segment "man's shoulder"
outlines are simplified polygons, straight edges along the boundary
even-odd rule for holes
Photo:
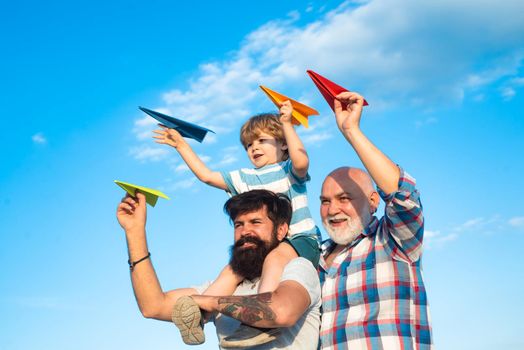
[[[305,288],[309,295],[311,300],[311,305],[315,305],[320,299],[320,283],[318,273],[310,261],[302,257],[297,257],[290,261],[285,267],[281,277],[281,282],[286,281],[295,281]]]
[[[312,262],[305,258],[300,256],[293,259],[285,266],[285,270],[288,269],[302,269],[305,271],[312,272],[316,273],[316,270],[313,265]]]

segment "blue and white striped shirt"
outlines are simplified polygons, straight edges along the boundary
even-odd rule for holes
[[[293,211],[291,222],[288,235],[293,236],[298,234],[305,235],[316,235],[320,241],[320,231],[313,220],[309,210],[308,205],[306,182],[310,180],[309,174],[305,178],[300,178],[293,173],[291,159],[282,162],[268,165],[255,169],[250,169],[246,168],[228,172],[221,173],[231,195],[235,195],[257,189],[263,189],[287,195],[291,200]]]

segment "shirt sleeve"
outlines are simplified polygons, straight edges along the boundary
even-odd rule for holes
[[[387,241],[386,248],[393,257],[412,263],[418,261],[422,252],[422,247],[424,224],[422,209],[418,190],[415,188],[416,180],[400,168],[400,176],[397,191],[390,194],[385,194],[382,190],[378,189],[379,194],[385,203],[385,214],[381,232],[383,238]]]
[[[239,194],[237,190],[234,185],[233,180],[233,172],[222,171],[220,172],[227,187],[226,193],[227,192],[232,196]]]
[[[285,172],[294,179],[297,183],[302,184],[303,184],[311,180],[309,173],[307,173],[305,177],[300,177],[294,172],[292,162],[289,158],[284,164],[283,169],[284,167]]]
[[[282,274],[281,281],[291,280],[296,282],[303,286],[308,292],[310,299],[310,307],[316,305],[320,300],[321,291],[319,279],[317,271],[309,260],[299,257],[294,259],[286,265]]]

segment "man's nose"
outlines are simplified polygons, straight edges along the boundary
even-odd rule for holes
[[[334,215],[339,213],[340,212],[340,208],[338,203],[336,201],[332,201],[329,203],[328,210],[328,215]]]
[[[248,225],[244,225],[241,230],[240,232],[240,236],[242,237],[251,236],[253,235],[253,231],[251,227]]]

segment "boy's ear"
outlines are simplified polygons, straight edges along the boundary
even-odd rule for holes
[[[281,146],[281,150],[284,150],[282,151],[288,150],[288,146],[284,141]]]

